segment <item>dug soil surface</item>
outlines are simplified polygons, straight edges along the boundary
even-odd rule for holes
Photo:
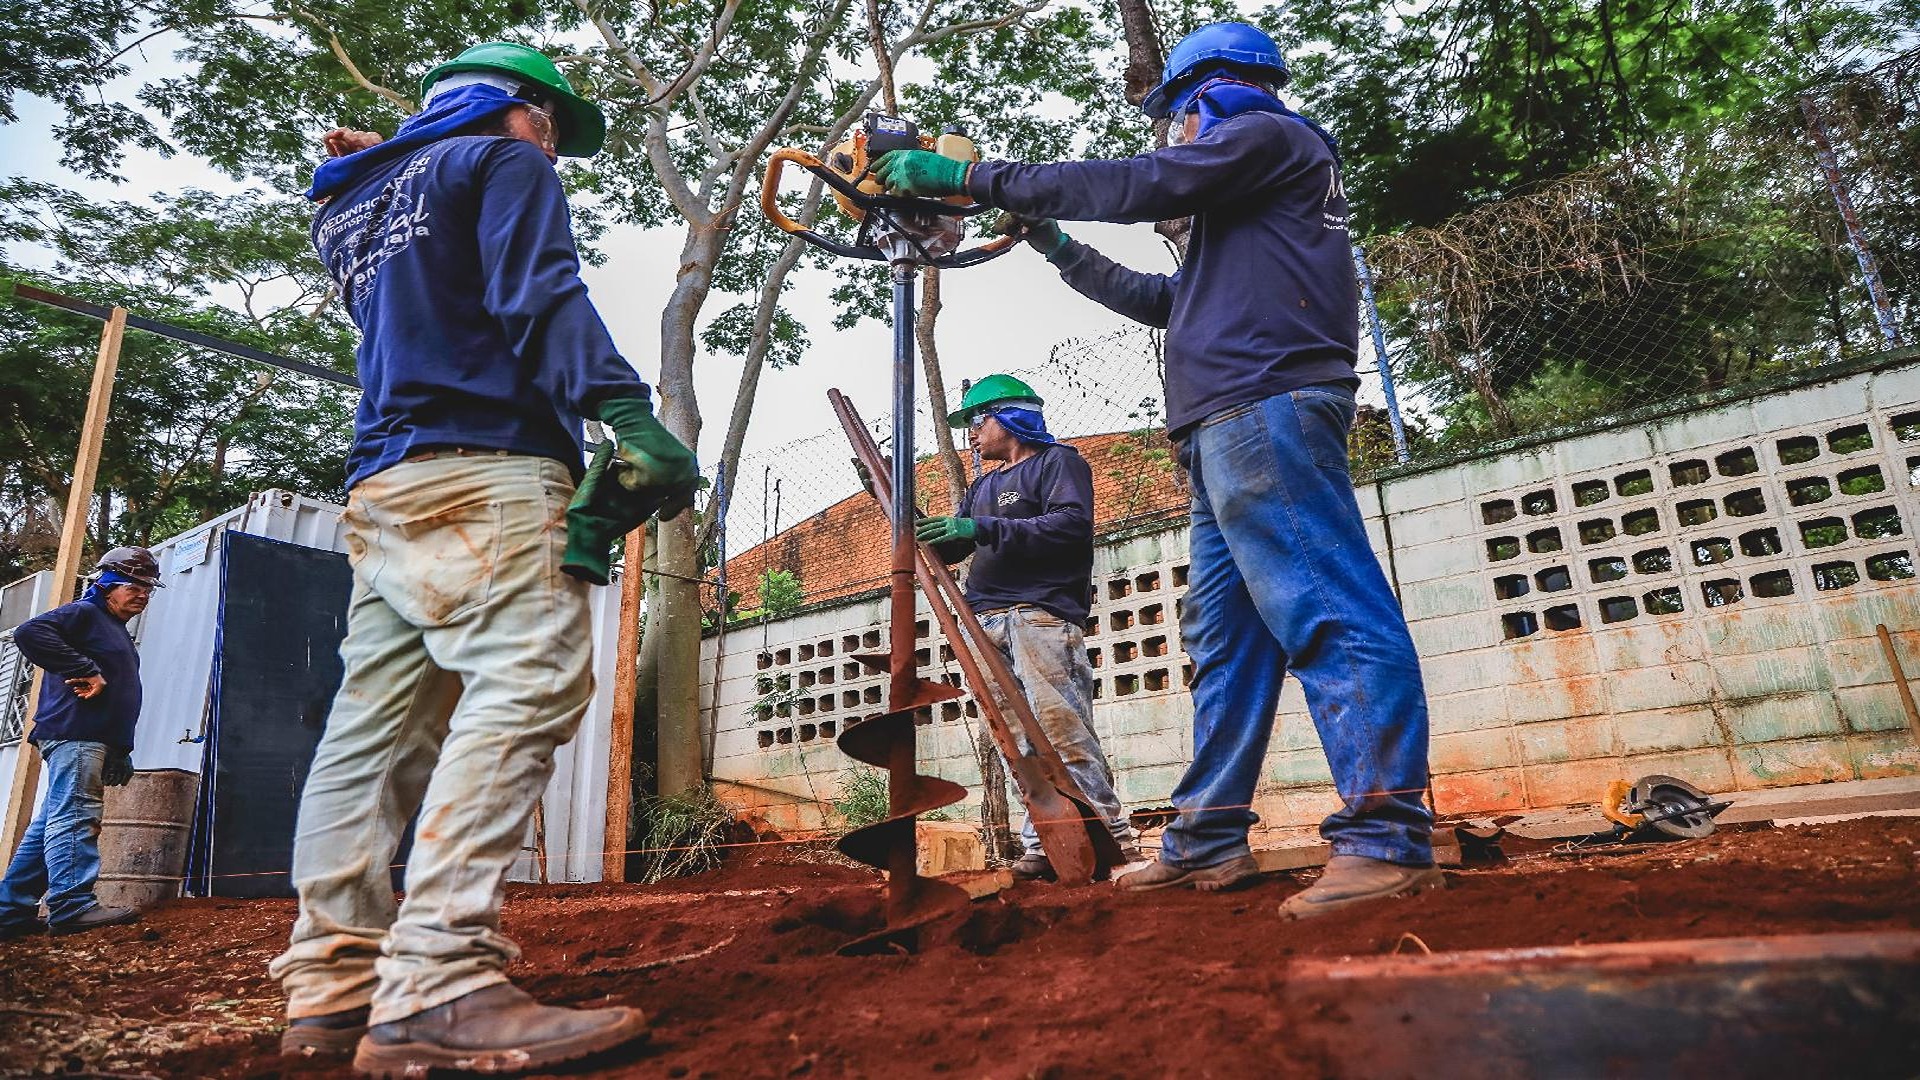
[[[1018,885],[929,932],[918,953],[842,958],[835,950],[877,919],[879,885],[872,874],[838,865],[780,861],[763,853],[700,876],[654,886],[513,886],[505,908],[505,928],[525,950],[511,974],[545,1001],[585,1006],[618,1003],[642,1007],[656,1024],[650,1044],[616,1052],[571,1074],[604,1077],[1022,1077],[1310,1075],[1320,1070],[1291,1051],[1283,992],[1293,958],[1374,955],[1424,946],[1435,951],[1773,934],[1920,929],[1920,819],[1871,819],[1837,824],[1727,832],[1704,840],[1573,857],[1538,853],[1497,868],[1448,873],[1448,890],[1292,924],[1276,918],[1275,906],[1308,876],[1275,875],[1242,892],[1122,894],[1110,886]],[[345,1076],[345,1069],[276,1058],[282,1000],[264,968],[287,938],[292,901],[184,900],[149,914],[142,924],[76,936],[0,943],[0,1074],[67,1073],[198,1077]]]

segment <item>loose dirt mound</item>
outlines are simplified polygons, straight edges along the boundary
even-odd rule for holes
[[[948,1075],[1005,1077],[1313,1075],[1315,1064],[1292,1056],[1280,995],[1290,958],[1390,953],[1409,932],[1434,951],[1800,932],[1920,928],[1920,819],[1879,819],[1810,827],[1725,833],[1703,841],[1572,859],[1538,856],[1498,869],[1450,874],[1449,890],[1302,923],[1280,923],[1274,906],[1300,884],[1283,874],[1239,893],[1122,895],[1110,887],[1021,886],[934,930],[919,955],[842,958],[834,950],[878,920],[878,886],[868,873],[834,866],[747,863],[663,886],[515,887],[506,905],[506,928],[526,950],[513,975],[543,1000],[572,1004],[633,1003],[655,1018],[654,1041],[576,1073],[597,1076],[739,1077]],[[274,1056],[281,1002],[263,967],[282,944],[293,913],[290,901],[179,901],[151,915],[144,924],[77,937],[0,944],[0,1071],[100,1071],[167,1076],[244,1077],[345,1075],[309,1064],[286,1067]]]

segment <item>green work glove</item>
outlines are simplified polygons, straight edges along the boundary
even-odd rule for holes
[[[1050,259],[1064,247],[1068,237],[1060,228],[1056,220],[1049,218],[1031,218],[1008,211],[1000,214],[992,224],[991,231],[996,234],[1014,236],[1026,242],[1044,256]]]
[[[967,517],[938,516],[921,519],[916,526],[916,539],[921,542],[938,545],[956,541],[975,542],[978,534],[977,522]]]
[[[116,787],[126,785],[131,779],[134,771],[130,752],[119,752],[109,757],[103,766],[102,781],[105,786]]]
[[[614,438],[599,445],[568,509],[568,543],[562,571],[593,584],[607,584],[612,542],[656,516],[669,521],[691,506],[699,477],[694,455],[658,422],[647,399],[629,398],[602,402],[599,417],[614,429]]]
[[[915,196],[938,197],[966,194],[965,184],[970,163],[946,157],[928,150],[895,150],[882,155],[870,168],[871,175],[896,194]]]

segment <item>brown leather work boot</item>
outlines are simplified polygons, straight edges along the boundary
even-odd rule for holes
[[[583,1058],[647,1036],[649,1028],[642,1012],[629,1008],[573,1009],[541,1005],[513,984],[502,982],[394,1022],[373,1025],[359,1043],[353,1062],[354,1071],[386,1080],[426,1076],[433,1069],[491,1074],[508,1074],[549,1067]]]
[[[1055,880],[1056,874],[1048,857],[1042,852],[1026,852],[1009,867],[1015,879],[1022,880]]]
[[[1190,887],[1202,892],[1226,891],[1256,881],[1260,875],[1257,865],[1251,855],[1242,855],[1207,867],[1192,869],[1177,867],[1157,859],[1143,868],[1123,875],[1116,879],[1116,886],[1125,891],[1142,892],[1174,887]]]
[[[1295,919],[1311,917],[1370,901],[1441,888],[1446,884],[1443,873],[1435,867],[1411,867],[1355,855],[1333,855],[1319,879],[1307,889],[1288,898],[1278,907],[1281,916]]]
[[[318,1016],[305,1017],[291,1020],[281,1038],[281,1055],[287,1057],[312,1058],[320,1057],[341,1058],[351,1056],[368,1027],[369,1007],[361,1007]]]
[[[100,928],[130,924],[139,921],[140,915],[138,910],[97,904],[81,914],[69,920],[51,923],[49,929],[50,933],[56,936],[82,933]]]

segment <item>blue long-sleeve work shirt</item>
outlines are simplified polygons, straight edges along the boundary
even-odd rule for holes
[[[1306,386],[1355,379],[1358,330],[1358,300],[1348,228],[1348,209],[1334,156],[1319,136],[1297,119],[1273,113],[1244,113],[1221,122],[1196,141],[1121,160],[1028,164],[991,161],[974,164],[966,185],[975,199],[1028,216],[1130,223],[1194,217],[1185,263],[1172,275],[1141,273],[1121,266],[1071,239],[1051,260],[1071,287],[1130,319],[1166,330],[1167,424],[1175,439],[1213,413]]]
[[[104,597],[69,603],[18,625],[13,632],[16,647],[27,660],[44,670],[31,741],[74,740],[104,743],[114,751],[131,752],[142,703],[139,657],[126,624],[106,610]],[[100,675],[106,684],[100,694],[84,700],[76,696],[65,680]]]
[[[1076,624],[1086,620],[1090,607],[1093,551],[1093,487],[1091,469],[1075,448],[1059,443],[1039,447],[1036,453],[1013,465],[982,474],[968,489],[957,513],[976,522],[977,534],[965,590],[968,603],[980,612],[1020,604],[1032,604]],[[964,545],[941,552],[952,560],[965,556]]]
[[[581,420],[609,398],[646,397],[649,390],[616,349],[581,280],[563,187],[542,151],[528,143],[499,136],[459,136],[436,141],[373,170],[320,209],[313,224],[313,241],[363,335],[357,365],[363,387],[348,464],[348,487],[414,454],[440,446],[500,450],[560,459],[578,476],[582,469]]]

